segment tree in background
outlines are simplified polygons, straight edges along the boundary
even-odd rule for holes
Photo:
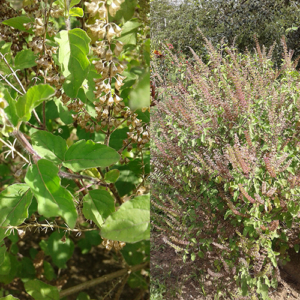
[[[199,27],[208,38],[215,44],[219,43],[224,36],[226,43],[232,44],[236,36],[235,44],[240,51],[244,51],[246,46],[251,52],[255,45],[254,34],[256,34],[259,43],[269,47],[276,41],[277,45],[274,50],[274,56],[278,64],[281,59],[282,48],[280,45],[280,39],[283,35],[287,35],[287,46],[295,51],[295,56],[300,53],[299,35],[300,31],[296,26],[300,23],[299,16],[299,5],[298,1],[266,0],[255,1],[243,0],[232,0],[228,1],[220,0],[207,1],[199,0],[187,0],[179,5],[173,5],[167,0],[162,1],[154,0],[151,3],[151,24],[153,47],[157,47],[160,42],[167,39],[170,42],[178,49],[189,55],[189,50],[186,46],[192,47],[196,51],[204,51],[202,40],[196,28]]]

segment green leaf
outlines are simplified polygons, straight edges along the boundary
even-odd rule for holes
[[[84,140],[80,140],[71,146],[67,151],[65,155],[65,161],[63,165],[68,168],[75,172],[86,169],[96,167],[107,167],[115,163],[120,160],[120,155],[113,149],[105,145],[97,144],[90,140],[86,141]]]
[[[90,300],[90,298],[88,294],[84,292],[80,292],[76,299],[77,300]]]
[[[129,132],[129,128],[127,127],[123,127],[125,128],[117,129],[111,134],[109,142],[109,146],[117,150],[121,149],[123,145],[123,140],[127,139],[127,132]]]
[[[59,294],[57,287],[50,285],[47,284],[39,280],[34,279],[36,280],[30,280],[24,283],[25,291],[35,299],[52,300],[58,300],[60,299]]]
[[[86,254],[91,250],[92,246],[96,246],[101,244],[102,240],[99,234],[99,231],[95,230],[91,231],[88,231],[84,233],[84,238],[80,239],[77,245],[80,247],[82,254]]]
[[[62,8],[65,9],[65,0],[58,0],[52,3],[55,5],[57,5]]]
[[[64,160],[67,149],[68,148],[65,140],[59,136],[56,136],[49,132],[43,131],[36,131],[31,137],[32,141],[32,145],[33,147],[41,157],[45,158],[54,162],[55,163],[60,164]]]
[[[109,183],[113,183],[116,182],[120,175],[120,171],[116,169],[115,169],[113,170],[112,170],[107,173],[105,173],[105,177],[104,178],[105,182]]]
[[[28,216],[28,207],[30,206],[32,199],[32,193],[29,188],[26,184],[13,184],[6,189],[0,193],[0,227],[9,225],[14,226],[20,225]],[[7,229],[0,229],[0,241],[6,236],[5,231]]]
[[[0,51],[5,57],[7,61],[11,66],[12,63],[12,53],[11,49],[12,43],[6,43],[3,41],[1,41],[0,44]],[[11,72],[7,65],[6,64],[1,58],[0,60],[0,70],[6,74],[10,74]],[[5,44],[2,44],[3,43]]]
[[[16,298],[11,295],[8,295],[8,296],[0,298],[0,299],[5,300],[19,300],[19,298]]]
[[[104,221],[111,213],[115,211],[114,203],[114,199],[110,194],[110,193],[104,190],[91,190],[83,199],[83,207],[82,211],[86,219],[89,219],[96,223],[98,227],[101,227]]]
[[[56,277],[55,272],[53,268],[49,262],[45,261],[43,263],[44,271],[44,275],[47,280],[50,281]]]
[[[5,283],[3,284],[8,284],[12,282],[17,276],[16,276],[21,267],[22,263],[19,261],[18,261],[16,256],[11,254],[5,254],[9,257],[10,261],[11,268],[9,273],[5,275],[0,275],[0,282]]]
[[[17,126],[19,118],[18,117],[16,110],[16,101],[12,98],[7,89],[3,89],[4,99],[7,101],[8,105],[4,110],[7,116],[11,123],[15,126]]]
[[[88,100],[92,102],[96,100],[94,92],[95,90],[95,86],[96,84],[94,80],[95,79],[101,78],[101,75],[97,73],[97,72],[94,65],[92,64],[91,64],[87,78],[84,80],[83,85],[82,84],[86,96]]]
[[[126,21],[130,20],[133,16],[136,8],[137,6],[137,0],[125,0],[121,5],[120,10],[118,10],[114,18],[115,20],[119,20],[123,18]]]
[[[132,190],[134,189],[136,184],[138,184],[142,173],[142,161],[139,159],[133,159],[135,160],[131,160],[128,164],[115,166],[112,168],[117,169],[120,171],[120,176],[117,181],[116,183],[116,187],[121,197],[127,194]]]
[[[36,275],[36,271],[34,265],[33,266],[33,261],[28,257],[23,257],[21,263],[21,268],[19,272],[18,277],[22,278],[23,279],[35,279]]]
[[[66,262],[72,257],[74,250],[74,244],[70,238],[65,237],[64,236],[65,232],[60,232],[56,231],[52,233],[47,242],[47,246],[48,252],[51,257],[53,262],[57,267],[62,268],[66,268]],[[65,241],[62,241],[63,236]]]
[[[150,241],[142,241],[133,244],[129,243],[126,244],[124,248],[123,247],[121,251],[122,255],[126,261],[127,264],[132,265],[130,266],[137,265],[143,263],[145,258],[145,253],[149,258],[149,254],[147,254],[148,247],[150,247]]]
[[[89,54],[89,44],[91,40],[86,33],[86,32],[78,28],[76,28],[69,31],[60,31],[56,37],[55,36],[55,40],[59,45],[59,50],[58,59],[62,69],[62,72],[66,79],[63,85],[64,91],[69,97],[74,98],[76,97],[80,87],[87,76],[89,71],[90,63],[86,56]]]
[[[76,5],[80,3],[80,0],[71,0],[70,6],[69,7],[71,8]]]
[[[11,264],[10,257],[7,255],[6,255],[3,262],[0,267],[0,275],[5,275],[9,274],[9,273],[11,269]]]
[[[69,15],[75,17],[83,17],[83,13],[84,15],[82,8],[76,7],[73,8],[69,10]]]
[[[53,163],[49,161],[44,159],[40,159],[37,163],[29,168],[25,177],[25,181],[31,189],[38,202],[38,212],[46,218],[55,217],[59,215],[63,217],[67,223],[69,227],[74,228],[76,222],[77,216],[77,212],[75,206],[73,202],[73,198],[70,192],[66,189],[60,185],[60,177],[56,174],[58,174],[58,168]]]
[[[69,111],[67,107],[64,105],[62,103],[59,99],[55,98],[54,101],[55,105],[56,104],[59,116],[59,117],[64,124],[70,124],[74,122],[72,116],[72,111]]]
[[[122,29],[122,35],[117,39],[125,44],[123,45],[136,45],[137,41],[137,33],[138,27],[142,25],[142,24],[136,21],[129,21],[125,23]]]
[[[122,35],[125,35],[133,31],[136,31],[142,24],[136,21],[129,21],[127,22],[126,22],[122,28]]]
[[[148,286],[147,282],[146,282],[145,278],[141,273],[141,271],[136,272],[132,273],[131,273],[128,279],[128,280],[127,284],[132,288],[134,289],[139,288],[143,290],[147,290]]]
[[[130,94],[129,107],[133,110],[140,109],[144,107],[149,107],[150,105],[150,72],[146,72],[143,77],[142,77],[138,83],[135,88],[133,88]]]
[[[19,121],[29,121],[31,117],[31,112],[33,109],[44,101],[49,99],[49,98],[55,94],[55,90],[50,85],[46,84],[39,84],[41,85],[36,85],[32,87],[30,87],[25,95],[19,98],[16,104],[16,108],[17,114],[19,118]]]
[[[146,195],[138,196],[126,202],[120,206],[119,210],[113,213],[106,219],[104,224],[101,230],[101,236],[108,239],[126,242],[130,243],[134,243],[143,240],[148,240],[150,237],[150,195],[148,194]]]
[[[16,57],[15,58],[15,69],[23,69],[32,67],[37,65],[35,61],[37,57],[30,49],[26,49],[17,53]]]
[[[257,293],[262,295],[262,298],[267,300],[271,299],[268,296],[268,286],[265,284],[261,283],[261,281],[258,281],[257,284]]]
[[[32,29],[27,30],[23,25],[25,23],[29,23],[34,21],[34,18],[30,18],[26,16],[19,16],[17,17],[16,17],[3,21],[2,24],[10,26],[16,29],[30,33],[33,33]]]

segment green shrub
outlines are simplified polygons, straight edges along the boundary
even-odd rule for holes
[[[284,38],[282,38],[284,53],[282,68],[278,71],[271,60],[272,48],[267,53],[265,48],[261,49],[257,42],[255,56],[249,53],[239,54],[235,48],[222,45],[216,50],[204,36],[210,60],[206,65],[193,51],[194,61],[184,61],[176,56],[165,46],[165,66],[173,61],[177,67],[177,76],[163,81],[160,71],[162,58],[153,59],[154,78],[163,94],[163,100],[153,109],[151,126],[152,138],[151,151],[152,179],[152,220],[153,228],[162,232],[166,243],[183,253],[184,261],[188,256],[194,261],[198,255],[203,258],[203,269],[211,276],[226,286],[229,297],[234,277],[240,290],[241,296],[264,299],[268,299],[268,292],[272,288],[276,288],[279,275],[278,260],[288,260],[287,250],[291,247],[299,250],[300,184],[299,150],[300,144],[299,118],[300,96],[299,74],[295,69],[296,62],[291,62],[292,52],[288,52]]]

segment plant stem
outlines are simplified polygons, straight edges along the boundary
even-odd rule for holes
[[[69,12],[70,0],[65,0],[65,17],[66,29],[68,32],[71,28]]]
[[[123,276],[127,273],[135,272],[141,270],[141,269],[149,267],[149,262],[147,262],[142,264],[134,266],[133,267],[129,269],[125,269],[114,272],[110,274],[106,275],[100,277],[80,284],[67,289],[60,292],[60,298],[62,298],[73,294],[99,284],[102,283],[110,281],[115,278],[122,276]]]
[[[11,88],[12,88],[20,94],[23,95],[23,93],[21,92],[10,83],[1,73],[0,76]]]

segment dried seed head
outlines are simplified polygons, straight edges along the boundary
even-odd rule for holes
[[[108,49],[106,52],[106,59],[107,61],[111,61],[113,56],[113,51],[112,53],[111,49]]]
[[[120,8],[120,5],[116,2],[113,1],[109,7],[109,12],[112,17],[114,17],[116,13]]]
[[[107,105],[111,107],[114,103],[114,99],[110,96],[107,102]]]
[[[94,17],[97,13],[99,8],[99,4],[95,2],[90,2],[92,3],[86,2],[84,2],[85,7],[86,5],[87,11],[90,15],[90,17]]]

